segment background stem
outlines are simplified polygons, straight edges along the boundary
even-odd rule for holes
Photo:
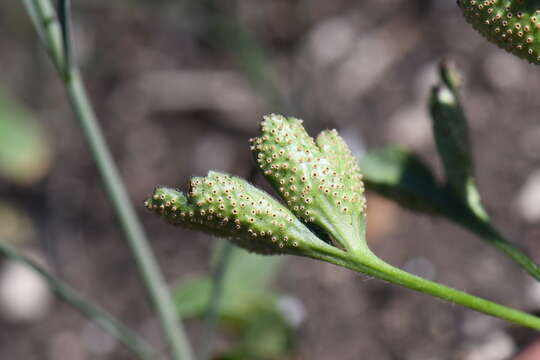
[[[135,259],[145,285],[159,317],[163,330],[175,359],[191,360],[193,357],[184,332],[179,325],[176,312],[168,289],[159,269],[156,261],[134,209],[128,197],[127,192],[122,182],[89,103],[80,75],[77,71],[72,71],[66,86],[69,99],[76,114],[102,177],[106,190]]]
[[[174,358],[188,360],[193,359],[192,352],[182,327],[178,320],[172,300],[156,261],[134,209],[107,145],[85,91],[80,74],[74,63],[66,61],[65,54],[62,44],[61,29],[51,4],[49,0],[25,0],[25,4],[40,34],[43,42],[64,83],[69,100],[81,127],[83,134],[87,141],[106,190],[135,259],[144,283],[158,315],[163,330]]]
[[[32,270],[48,283],[51,290],[55,293],[57,297],[81,312],[84,315],[91,319],[101,328],[106,332],[117,339],[137,357],[144,360],[159,359],[160,355],[155,349],[131,330],[107,312],[86,299],[75,290],[52,275],[39,265],[20,253],[14,248],[4,241],[0,241],[0,253],[10,259],[22,263]]]
[[[212,287],[210,297],[210,302],[206,311],[204,329],[202,333],[205,335],[201,338],[201,343],[198,355],[198,360],[208,360],[211,356],[212,349],[216,336],[216,330],[219,310],[223,293],[223,286],[224,280],[231,257],[234,245],[227,241],[220,240],[222,245],[219,248],[217,252],[218,257],[215,263],[212,273]]]

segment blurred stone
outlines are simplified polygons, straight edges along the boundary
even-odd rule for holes
[[[344,139],[352,153],[356,158],[360,159],[365,153],[367,147],[361,135],[356,127],[348,127],[344,128],[340,128],[339,133],[343,139]]]
[[[298,297],[294,296],[287,295],[283,295],[278,299],[277,306],[283,316],[290,326],[294,328],[298,328],[303,322],[306,316],[306,311],[305,307],[303,303]]]
[[[432,134],[431,123],[428,116],[426,107],[424,102],[400,108],[388,120],[386,132],[389,142],[402,145],[412,149],[422,149],[432,144]]]
[[[69,332],[60,332],[51,336],[49,342],[48,354],[47,359],[50,360],[85,360],[89,358],[86,353],[82,346],[81,341],[79,337],[73,333]]]
[[[530,69],[527,64],[520,59],[514,56],[501,51],[494,51],[493,53],[484,57],[485,61],[483,69],[484,69],[486,78],[491,84],[493,86],[499,90],[508,92],[517,89],[521,89],[529,74]],[[504,72],[500,70],[504,68]]]
[[[482,249],[476,253],[474,262],[476,271],[469,276],[470,279],[479,283],[484,284],[484,286],[492,286],[496,288],[500,286],[501,279],[503,279],[507,270],[502,266],[499,258],[494,256],[493,249],[489,248],[490,249]]]
[[[241,76],[233,72],[212,70],[171,70],[146,73],[137,80],[136,86],[148,103],[150,112],[173,112],[203,110],[219,112],[226,116],[229,125],[250,131],[255,129],[259,119],[257,115],[261,113],[259,99]]]
[[[96,325],[93,321],[88,321],[85,325],[82,330],[81,334],[82,342],[85,348],[91,353],[99,355],[103,355],[112,352],[117,344],[117,340]]]
[[[333,63],[343,57],[353,46],[357,35],[354,27],[348,19],[344,18],[333,18],[320,23],[316,26],[309,36],[309,51],[315,66],[321,67],[325,67]]]
[[[470,344],[468,349],[465,353],[463,360],[506,360],[515,353],[516,349],[514,342],[509,335],[501,331],[496,331],[491,334],[481,341]]]
[[[437,350],[431,349],[423,349],[419,350],[416,350],[409,353],[406,358],[408,360],[442,360],[446,358],[444,358],[433,354],[433,352]]]
[[[463,326],[462,330],[464,335],[465,336],[470,339],[478,339],[485,338],[496,329],[498,328],[497,324],[501,322],[501,320],[478,313],[474,312],[467,312],[464,321],[462,322]]]
[[[532,223],[538,222],[540,219],[540,170],[536,170],[528,177],[525,184],[520,191],[517,197],[516,202],[517,211],[525,221]]]
[[[161,335],[161,323],[157,318],[152,316],[145,319],[139,327],[138,332],[147,342],[157,348],[161,348],[167,346],[164,341],[163,337]]]
[[[430,280],[434,280],[436,276],[436,269],[433,263],[427,258],[419,256],[421,257],[415,257],[407,261],[404,266],[404,270],[408,272],[423,278]]]
[[[376,30],[366,34],[358,38],[355,46],[340,66],[334,77],[335,96],[340,97],[346,100],[352,100],[363,94],[370,88],[375,85],[384,74],[387,69],[405,53],[414,47],[419,38],[419,34],[414,27],[405,21],[395,21],[376,27]]]
[[[521,137],[520,142],[521,149],[524,155],[534,159],[540,159],[540,141],[537,139],[540,139],[540,126],[533,127],[527,128],[523,132]]]
[[[530,279],[526,288],[526,296],[527,300],[530,305],[531,308],[540,308],[540,282],[539,282],[535,279]]]
[[[417,72],[417,74],[413,89],[414,89],[414,98],[420,103],[427,107],[427,102],[432,87],[436,85],[440,82],[439,73],[439,61],[435,61],[433,62],[429,62],[423,65]]]
[[[0,309],[3,318],[9,321],[17,323],[35,322],[44,318],[50,310],[52,302],[52,295],[45,281],[31,269],[19,262],[9,260],[3,266],[0,275]]]
[[[193,152],[193,159],[194,171],[198,174],[206,174],[209,168],[218,171],[229,172],[233,169],[235,162],[235,155],[236,144],[232,138],[218,133],[210,133],[199,140]],[[246,141],[246,147],[249,145]]]

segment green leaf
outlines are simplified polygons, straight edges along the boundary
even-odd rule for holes
[[[476,216],[484,221],[488,221],[489,217],[482,205],[481,198],[474,180],[472,150],[467,119],[459,98],[460,75],[454,67],[442,62],[440,68],[440,85],[433,87],[429,103],[433,126],[433,131],[437,148],[445,169],[449,194],[453,193],[458,195],[461,202],[465,203]]]
[[[360,163],[365,183],[368,189],[372,190],[396,202],[406,208],[416,211],[433,214],[437,214],[439,205],[444,197],[444,193],[438,186],[430,169],[422,160],[405,149],[397,146],[391,146],[370,151],[363,157]]]
[[[292,347],[292,331],[277,308],[277,295],[267,288],[280,268],[281,258],[277,257],[269,257],[251,254],[241,248],[233,247],[230,260],[223,279],[223,291],[218,310],[218,315],[223,324],[230,325],[239,338],[237,344],[219,359],[275,359],[282,358]],[[204,316],[212,294],[212,281],[209,276],[205,276],[187,281],[176,288],[174,292],[174,300],[179,316],[185,318]],[[219,246],[214,254],[216,258],[222,250]]]
[[[458,78],[457,71],[442,63],[441,68],[441,83],[433,88],[431,94],[429,101],[429,106],[432,119],[433,131],[438,151],[444,166],[449,185],[460,195],[466,197],[468,185],[472,177],[473,167],[472,155],[468,124],[462,107],[460,103],[455,79]]]
[[[208,306],[211,294],[212,282],[209,277],[204,277],[200,278],[195,278],[185,282],[175,289],[173,296],[174,303],[175,303],[178,316],[182,318],[189,318],[197,316],[203,313]]]
[[[254,293],[262,293],[267,291],[269,285],[276,275],[282,262],[281,257],[267,257],[259,255],[251,254],[240,248],[234,248],[231,255],[230,264],[225,274],[224,285],[225,289],[232,293],[241,293],[245,292]]]
[[[240,344],[233,349],[225,358],[230,359],[282,359],[285,355],[291,351],[293,343],[293,335],[292,330],[279,312],[274,309],[261,309],[250,317],[244,329]]]
[[[33,183],[40,180],[46,173],[49,169],[51,157],[51,149],[43,128],[35,120],[28,110],[19,105],[11,99],[0,89],[0,176],[12,182],[24,184]]]
[[[254,309],[261,306],[275,303],[276,295],[268,289],[268,285],[277,273],[282,259],[278,257],[268,257],[251,254],[244,250],[234,247],[231,254],[231,258],[223,280],[223,292],[218,313],[219,317],[232,318],[241,320]],[[174,298],[179,316],[184,317],[193,317],[202,315],[209,303],[211,294],[212,282],[208,275],[188,281],[175,288]]]

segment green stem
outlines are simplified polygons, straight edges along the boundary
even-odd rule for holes
[[[90,105],[78,71],[71,71],[70,80],[66,85],[68,96],[79,121],[99,170],[107,192],[136,261],[141,275],[158,314],[163,330],[175,359],[191,360],[193,357],[184,332],[177,321],[177,315],[168,289],[162,276],[157,263],[135,211],[106,144],[102,133]]]
[[[55,12],[53,7],[49,0],[22,0],[25,7],[40,37],[41,41],[52,61],[58,73],[62,75],[65,69],[63,53],[63,43],[61,26],[59,22],[57,21]]]
[[[128,349],[139,358],[144,360],[157,359],[161,357],[156,350],[144,340],[127,327],[117,320],[110,314],[92,303],[68,285],[56,278],[39,265],[25,256],[21,254],[14,248],[4,241],[0,241],[0,253],[10,259],[21,263],[25,265],[47,282],[51,290],[62,300],[73,307],[92,320],[107,333],[116,338]]]
[[[26,0],[25,4],[33,9],[30,13],[38,18],[33,20],[44,33],[42,38],[56,67],[64,82],[69,100],[79,122],[103,181],[106,190],[135,259],[144,283],[156,310],[163,330],[175,359],[192,360],[193,355],[185,334],[181,325],[177,320],[176,312],[169,292],[145,235],[107,145],[102,132],[90,103],[79,72],[73,63],[71,67],[63,69],[67,62],[63,56],[62,37],[58,38],[59,26],[52,6],[49,0]]]
[[[540,331],[540,318],[534,316],[469,294],[419,277],[392,266],[372,254],[368,256],[359,256],[336,249],[313,257],[371,276],[439,298],[480,312],[489,315],[535,329]]]

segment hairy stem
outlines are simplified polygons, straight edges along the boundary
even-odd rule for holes
[[[192,352],[181,325],[177,320],[176,312],[169,292],[145,235],[107,145],[94,112],[91,106],[79,72],[74,63],[69,63],[65,57],[62,44],[61,29],[51,4],[49,0],[24,0],[30,15],[40,34],[43,42],[64,83],[69,100],[78,120],[100,174],[106,190],[135,259],[145,285],[159,317],[163,330],[175,359],[193,360]]]
[[[83,297],[82,295],[68,285],[56,278],[35,262],[20,253],[14,248],[4,241],[0,241],[0,253],[10,259],[22,263],[32,270],[48,283],[49,287],[56,295],[60,299],[73,307],[92,320],[106,332],[118,340],[137,357],[144,360],[157,359],[161,358],[157,351],[144,340],[110,314]]]
[[[540,331],[540,318],[534,316],[527,313],[504,306],[431,281],[422,278],[411,274],[386,263],[372,254],[366,257],[344,252],[336,249],[332,255],[321,256],[316,258],[362,273],[379,278],[383,280],[427,294],[480,312],[489,315],[535,329]]]

